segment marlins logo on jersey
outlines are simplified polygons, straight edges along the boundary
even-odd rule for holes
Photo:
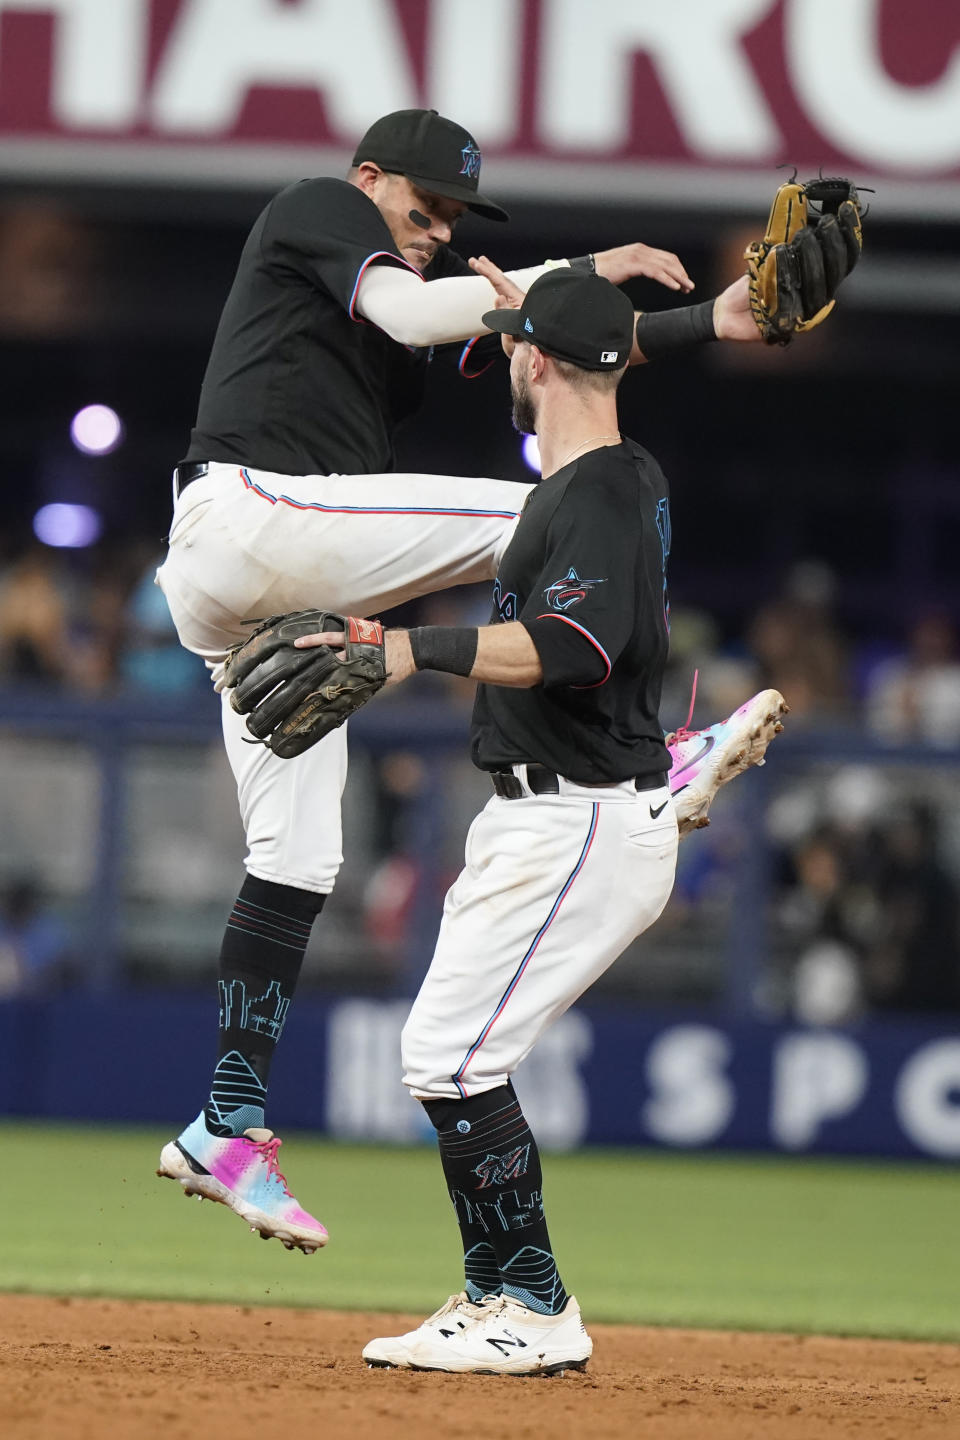
[[[604,578],[594,580],[581,578],[574,567],[570,567],[566,575],[546,588],[544,594],[549,607],[556,611],[566,611],[584,599],[589,592],[605,582]]]
[[[499,577],[494,581],[493,592],[493,599],[497,612],[499,620],[506,623],[517,619],[519,612],[517,596],[514,592],[504,592]]]

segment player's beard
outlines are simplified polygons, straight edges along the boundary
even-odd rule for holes
[[[522,434],[536,434],[536,414],[525,375],[518,374],[513,381],[511,386],[512,410],[512,422],[515,429]]]

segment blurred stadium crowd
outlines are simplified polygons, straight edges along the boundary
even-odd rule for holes
[[[900,633],[859,641],[836,613],[836,578],[825,563],[809,559],[790,568],[779,591],[762,598],[742,632],[725,639],[707,612],[674,607],[672,615],[672,663],[664,710],[683,710],[683,690],[695,668],[699,670],[698,719],[732,707],[746,692],[772,685],[790,698],[791,724],[854,725],[881,743],[950,750],[960,747],[960,634],[951,613],[935,607],[917,612]],[[77,553],[38,543],[0,553],[0,676],[5,686],[28,686],[94,696],[128,690],[169,695],[195,691],[208,683],[204,665],[180,648],[163,596],[153,581],[162,554],[143,542],[132,542]],[[486,593],[479,587],[407,608],[419,623],[430,608],[452,606],[458,616],[486,623]]]
[[[726,795],[711,829],[685,844],[675,897],[652,942],[663,950],[659,966],[639,951],[614,969],[607,986],[669,1001],[720,999],[739,892],[735,876],[746,850],[759,845],[758,823],[766,832],[764,885],[770,901],[764,963],[751,974],[749,1002],[753,1012],[834,1024],[870,1011],[942,1012],[960,1009],[960,826],[954,814],[960,782],[960,646],[952,617],[940,609],[920,613],[902,635],[861,643],[837,615],[837,580],[824,562],[809,559],[792,567],[779,591],[762,597],[741,633],[726,638],[706,612],[677,606],[672,614],[673,655],[664,702],[666,724],[684,722],[694,669],[700,671],[692,725],[708,723],[759,687],[778,687],[791,703],[788,739],[803,746],[804,763],[798,770],[784,740],[770,757],[762,820]],[[209,704],[206,668],[180,648],[153,573],[159,556],[144,543],[75,552],[37,544],[5,555],[0,573],[0,675],[6,695],[181,700],[185,706]],[[402,988],[419,906],[436,902],[457,861],[459,817],[440,850],[439,874],[427,873],[409,827],[425,797],[435,793],[436,771],[415,747],[385,745],[369,752],[361,820],[365,840],[362,884],[345,875],[340,949],[348,983]],[[47,893],[43,875],[13,869],[6,876],[0,911],[0,993],[44,993],[85,979],[68,915]],[[482,586],[408,606],[402,618],[429,622],[484,623],[488,598]],[[423,676],[428,703],[465,725],[472,687],[451,677]],[[174,948],[166,964],[144,959],[138,969],[145,978],[177,981],[197,971]],[[464,759],[455,756],[441,793],[452,814],[459,789],[479,795]],[[314,981],[330,983],[329,955],[315,966]],[[854,759],[837,759],[838,736],[855,745]]]

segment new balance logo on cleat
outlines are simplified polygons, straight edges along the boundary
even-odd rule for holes
[[[487,1337],[487,1343],[499,1350],[501,1354],[508,1354],[511,1347],[527,1348],[527,1342],[515,1335],[510,1330],[504,1329],[500,1336],[494,1337]]]

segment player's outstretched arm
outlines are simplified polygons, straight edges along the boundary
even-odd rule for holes
[[[396,685],[420,669],[431,669],[464,676],[481,682],[518,688],[529,688],[542,682],[543,670],[539,654],[527,629],[519,621],[483,627],[423,627],[412,630],[388,630],[384,637],[384,655],[388,685]],[[337,650],[343,643],[343,633],[326,631],[297,638],[294,642],[297,649],[325,646]]]
[[[543,670],[535,643],[523,625],[517,622],[489,627],[430,627],[384,632],[379,622],[316,609],[271,616],[225,657],[223,677],[232,710],[245,716],[248,733],[282,759],[295,758],[342,724],[386,684],[396,684],[418,669],[432,669],[501,685],[529,688],[543,681]]]
[[[664,312],[637,312],[634,341],[629,364],[634,365],[717,340],[753,343],[763,338],[751,311],[748,276],[742,275],[713,300]]]
[[[665,342],[667,349],[699,344],[714,339],[754,342],[763,339],[751,312],[748,278],[745,273],[713,300],[691,307],[648,315],[638,311],[634,342],[630,359],[631,364],[643,363],[658,351],[657,341]],[[470,260],[471,267],[491,283],[496,295],[496,308],[517,307],[522,304],[524,292],[485,255]],[[511,353],[514,343],[511,337],[503,336],[503,343],[507,356]],[[645,337],[650,356],[641,347],[641,337]]]
[[[469,262],[476,274],[440,277],[426,282],[411,270],[382,265],[370,265],[359,280],[353,311],[401,343],[418,347],[464,341],[486,333],[481,316],[493,307],[496,295],[484,281],[491,277],[473,260]],[[677,292],[689,292],[694,286],[677,256],[636,242],[568,263],[580,266],[588,264],[615,284],[642,274]],[[521,298],[529,286],[552,266],[568,262],[550,261],[508,273]]]
[[[696,286],[677,255],[636,242],[599,252],[594,252],[593,259],[596,273],[618,285],[634,278],[643,277],[651,279],[677,292],[690,293]]]

